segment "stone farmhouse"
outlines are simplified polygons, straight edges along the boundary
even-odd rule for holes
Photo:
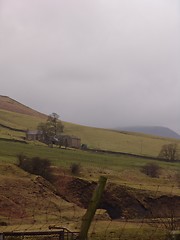
[[[58,139],[54,138],[52,141],[52,143],[61,145],[62,146],[71,148],[75,148],[80,149],[81,147],[81,139],[75,136],[65,135],[61,135]],[[32,131],[28,130],[26,133],[26,139],[29,141],[42,141],[42,143],[44,139],[43,136],[42,132],[38,130],[34,130]]]
[[[43,136],[41,131],[37,130],[27,130],[26,133],[26,139],[30,141],[37,141],[35,140],[39,141],[43,141]]]
[[[75,148],[80,149],[81,147],[81,139],[75,136],[63,135],[62,134],[60,138],[61,146],[63,146],[73,148]]]

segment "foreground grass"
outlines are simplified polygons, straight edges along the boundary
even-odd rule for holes
[[[168,233],[168,231],[158,225],[153,226],[153,227],[147,224],[142,222],[138,222],[114,221],[110,222],[101,221],[94,223],[95,224],[95,228],[93,231],[93,224],[92,224],[89,235],[89,239],[120,239],[127,240],[131,239],[140,240],[148,240],[152,239],[163,240],[165,239]]]
[[[97,239],[101,240],[105,239],[130,240],[128,239],[143,240],[148,240],[152,239],[161,240],[165,240],[169,232],[168,230],[158,226],[158,225],[153,227],[149,225],[142,222],[141,223],[135,222],[133,223],[127,222],[103,220],[104,221],[94,221],[91,226],[88,236],[88,239]],[[55,226],[64,227],[72,231],[79,231],[81,222],[80,217],[77,221],[70,221],[67,219],[63,218],[58,222],[53,218],[48,222],[44,222],[39,219],[36,223],[31,225],[27,224],[17,225],[12,225],[4,227],[0,227],[1,232],[6,231],[10,232],[13,231],[36,231],[49,230],[49,226],[55,225],[51,223],[56,223]]]

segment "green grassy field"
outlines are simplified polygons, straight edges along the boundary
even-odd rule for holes
[[[70,174],[70,167],[72,163],[77,163],[81,165],[81,170],[80,177],[90,180],[97,180],[101,174],[107,176],[108,180],[114,182],[123,184],[127,184],[134,187],[139,188],[143,188],[153,190],[157,189],[157,185],[161,185],[161,191],[165,192],[169,192],[173,184],[177,187],[176,177],[175,177],[180,168],[180,162],[176,162],[172,163],[171,162],[155,161],[161,168],[161,174],[159,178],[151,178],[147,176],[141,172],[141,167],[148,162],[152,162],[152,160],[145,159],[131,156],[127,156],[110,154],[106,154],[87,152],[79,150],[69,149],[50,148],[44,145],[39,145],[39,143],[33,142],[29,144],[17,143],[14,142],[0,141],[0,161],[4,163],[17,163],[17,155],[21,153],[29,157],[39,156],[42,158],[46,158],[50,160],[54,166],[60,167],[65,173]],[[180,191],[175,188],[174,191]]]
[[[27,115],[13,112],[8,111],[4,110],[0,110],[0,124],[3,124],[7,126],[19,129],[27,130],[28,129],[36,129],[37,126],[39,122],[44,121],[44,119]]]
[[[75,163],[80,164],[80,173],[77,177],[92,181],[97,181],[100,175],[106,176],[109,182],[120,184],[136,188],[142,190],[151,190],[153,195],[174,194],[180,195],[180,191],[176,176],[180,169],[180,162],[167,162],[132,156],[128,155],[112,154],[93,152],[89,152],[72,149],[59,149],[58,147],[50,148],[43,144],[38,142],[30,142],[24,143],[14,142],[11,140],[24,140],[25,133],[14,131],[0,126],[0,182],[6,175],[7,168],[12,174],[9,173],[8,177],[14,179],[17,174],[23,183],[23,176],[27,176],[27,174],[13,165],[14,169],[10,164],[17,164],[18,161],[17,154],[23,154],[29,157],[38,157],[49,159],[54,167],[54,169],[60,169],[66,175],[71,174],[70,168],[71,164]],[[147,135],[115,131],[106,129],[88,127],[66,122],[63,122],[65,129],[65,134],[74,135],[81,138],[81,142],[87,144],[89,148],[101,149],[119,152],[131,153],[144,156],[151,156],[156,157],[159,153],[162,145],[169,143],[176,142],[180,147],[180,141],[172,139],[161,138]],[[115,221],[97,221],[95,220],[90,231],[89,239],[102,239],[106,238],[121,239],[164,239],[164,232],[161,228],[153,227],[143,222],[124,222],[119,220]],[[37,117],[1,110],[0,111],[0,124],[13,128],[27,130],[25,129],[35,130],[40,122],[45,121],[44,118]],[[68,207],[70,203],[61,202],[60,204],[63,210],[58,216],[62,222],[64,227],[75,229],[79,229],[82,215],[84,210],[77,209],[78,214],[78,218],[74,220],[74,212],[76,208],[65,208],[67,203]],[[142,173],[141,167],[150,162],[156,162],[161,168],[161,172],[159,178],[151,178]],[[44,215],[39,215],[33,227],[46,229],[45,220],[47,217],[47,213]],[[11,230],[29,228],[25,226],[25,222],[19,225],[16,221],[13,224],[13,229],[9,226],[4,228]],[[52,213],[49,216],[50,223],[54,221]],[[31,181],[37,176],[30,176]],[[2,140],[3,138],[9,141]]]
[[[172,163],[159,161],[157,162],[161,168],[161,173],[160,178],[150,178],[141,172],[141,167],[151,160],[131,156],[94,153],[77,150],[68,150],[56,148],[50,148],[38,142],[28,142],[28,144],[18,143],[7,141],[0,141],[0,160],[3,162],[12,163],[16,163],[18,154],[22,153],[30,157],[37,156],[50,159],[53,165],[63,168],[65,172],[69,170],[71,163],[79,163],[81,166],[81,177],[92,180],[97,180],[99,175],[106,175],[110,181],[113,181],[119,183],[127,183],[139,188],[139,183],[147,186],[144,188],[150,188],[154,185],[160,184],[166,193],[173,184],[177,186],[176,175],[180,168],[179,162]],[[63,122],[65,129],[65,134],[74,135],[80,137],[82,142],[87,144],[90,148],[111,150],[111,151],[131,153],[139,155],[157,156],[160,150],[162,145],[166,144],[173,141],[180,145],[180,141],[176,140],[161,138],[140,134],[120,132],[106,129],[95,128],[83,126],[71,123]],[[39,123],[45,120],[44,118],[35,117],[23,114],[0,110],[0,124],[1,124],[18,129],[36,129]],[[21,140],[25,137],[25,133],[15,131],[0,127],[0,138],[13,139],[17,139]]]
[[[72,133],[73,134],[78,136],[82,139],[82,143],[87,143],[90,148],[94,148],[101,149],[116,151],[131,153],[140,155],[157,156],[162,146],[163,145],[168,143],[175,142],[180,145],[180,141],[176,140],[162,138],[148,135],[131,133],[114,131],[112,130],[95,128],[77,125],[69,123],[64,123],[65,127],[65,131],[70,134]]]
[[[63,122],[64,126],[64,134],[74,135],[80,137],[82,143],[87,144],[89,148],[101,149],[114,151],[119,152],[123,152],[130,153],[147,156],[152,156],[156,157],[159,153],[162,145],[169,143],[176,142],[180,146],[180,140],[162,138],[140,134],[121,132],[105,129],[89,127],[66,122]],[[0,123],[10,127],[26,130],[26,129],[35,130],[40,122],[44,121],[46,119],[31,116],[23,114],[16,113],[3,110],[0,110]],[[10,138],[21,139],[26,136],[24,135],[26,134],[17,132],[0,127],[0,138]]]

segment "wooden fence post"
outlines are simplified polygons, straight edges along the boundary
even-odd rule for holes
[[[175,240],[180,240],[180,231],[173,231],[172,234],[172,239]]]
[[[99,179],[98,184],[93,194],[92,198],[90,202],[87,210],[85,214],[82,219],[82,222],[79,236],[79,240],[86,240],[87,238],[88,231],[94,216],[97,208],[100,202],[102,195],[103,192],[106,184],[107,178],[106,178],[102,176]]]
[[[2,233],[0,233],[0,240],[4,240],[4,234]]]

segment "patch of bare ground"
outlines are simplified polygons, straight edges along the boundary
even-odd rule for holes
[[[9,164],[1,164],[0,179],[0,218],[8,220],[9,219],[23,219],[23,223],[29,223],[38,219],[42,217],[44,221],[51,217],[59,219],[63,214],[63,210],[68,215],[69,211],[71,213],[76,206],[63,200],[61,197],[56,194],[56,191],[53,185],[41,177],[28,174],[17,167],[17,166]]]
[[[7,96],[1,96],[0,94],[0,109],[7,110],[5,111],[10,111],[14,112],[28,115],[36,117],[44,118],[48,118],[47,117],[46,115],[32,109],[27,106],[22,104],[15,100]]]
[[[92,182],[76,177],[71,176],[62,171],[56,172],[55,179],[53,185],[41,177],[28,174],[14,165],[1,164],[0,169],[0,221],[2,216],[8,219],[19,218],[23,218],[23,223],[28,219],[34,220],[36,215],[41,215],[46,220],[47,216],[56,216],[59,220],[63,218],[69,221],[77,221],[72,219],[77,217],[77,213],[80,220],[91,199],[94,190],[97,184],[96,182]],[[180,217],[180,196],[170,196],[158,194],[154,195],[154,192],[141,190],[119,185],[114,183],[107,183],[99,208],[100,209],[104,209],[103,214],[97,216],[99,220],[110,219],[128,219],[168,217],[173,213],[175,217]],[[161,213],[165,214],[163,217]]]
[[[175,208],[174,214],[179,217],[180,215],[180,196],[170,196],[158,194],[154,195],[154,192],[141,190],[119,185],[112,183],[108,183],[107,185],[99,208],[105,209],[111,218],[112,219],[130,219],[137,218],[162,217],[162,213],[166,213],[167,217],[170,213],[172,209],[173,204]],[[91,182],[78,178],[66,175],[58,176],[55,184],[58,194],[67,201],[72,202],[83,208],[87,208],[89,202],[91,198],[93,191],[96,186],[96,182]]]

